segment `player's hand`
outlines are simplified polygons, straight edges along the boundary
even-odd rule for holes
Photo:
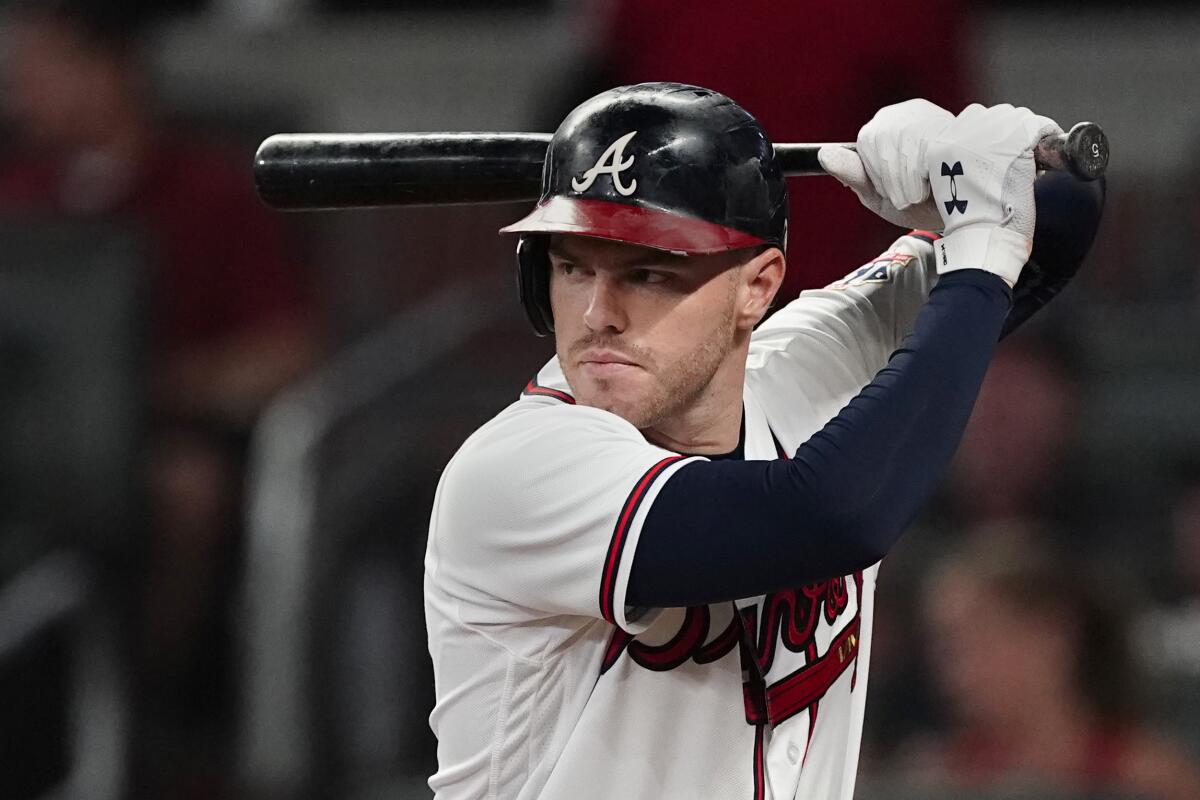
[[[1034,184],[1036,172],[1032,148],[1046,135],[1061,133],[1061,129],[1052,119],[1036,115],[1026,108],[1004,104],[989,108],[974,103],[945,126],[928,145],[925,160],[937,212],[942,216],[943,238],[936,244],[938,273],[967,268],[980,268],[998,275],[1013,287],[1030,255],[1035,223]]]
[[[828,144],[818,151],[818,160],[827,172],[856,193],[865,206],[883,218],[902,227],[932,230],[941,230],[942,222],[930,196],[929,174],[926,165],[926,150],[929,144],[955,118],[951,113],[926,100],[916,99],[882,108],[859,132],[854,150]]]

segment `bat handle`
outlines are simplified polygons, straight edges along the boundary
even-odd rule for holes
[[[1073,126],[1068,132],[1043,138],[1034,148],[1035,162],[1040,169],[1065,170],[1081,180],[1092,181],[1102,176],[1107,168],[1109,157],[1108,139],[1101,127],[1094,122],[1080,122]],[[819,175],[825,174],[816,155],[822,144],[799,144],[777,143],[774,149],[784,175],[789,177]],[[854,143],[842,143],[838,146],[855,149]]]
[[[1109,157],[1109,146],[1107,137],[1098,124],[1091,122],[1079,122],[1065,133],[1045,137],[1033,148],[1036,165],[1042,169],[1065,170],[1081,180],[1092,181],[1102,176],[1107,168]]]

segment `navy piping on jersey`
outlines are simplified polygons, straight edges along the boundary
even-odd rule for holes
[[[599,605],[603,618],[616,625],[614,610],[617,572],[632,523],[645,496],[650,487],[668,465],[683,460],[684,456],[672,456],[660,460],[645,473],[637,483],[624,504],[614,529],[605,561],[599,593]]]
[[[978,270],[959,270],[942,276],[918,315],[912,332],[875,378],[844,409],[785,460],[753,461],[725,459],[692,462],[675,471],[662,487],[646,517],[632,565],[625,602],[634,607],[689,606],[751,597],[853,573],[880,560],[933,492],[958,445],[1011,302],[1011,293],[1000,277]]]

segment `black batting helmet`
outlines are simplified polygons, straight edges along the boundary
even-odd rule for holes
[[[549,299],[548,234],[575,234],[630,243],[692,256],[761,245],[786,248],[787,189],[770,140],[756,119],[729,98],[706,88],[674,83],[647,83],[608,90],[584,102],[569,114],[552,137],[543,166],[541,198],[533,212],[500,233],[518,233],[517,260],[521,299],[536,331],[543,336],[554,331]]]

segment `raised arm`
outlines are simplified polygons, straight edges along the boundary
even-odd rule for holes
[[[1025,110],[1006,107],[972,107],[927,142],[926,166],[935,177],[946,163],[968,163],[960,187],[934,186],[934,196],[943,207],[945,236],[933,245],[939,281],[918,316],[913,333],[865,388],[787,461],[688,464],[668,481],[648,516],[630,578],[628,600],[639,605],[679,605],[744,597],[854,571],[881,558],[935,488],[960,438],[1010,306],[1010,292],[1029,256],[1034,222],[1032,145],[1054,124]],[[861,307],[865,322],[880,325],[880,317]],[[885,324],[875,340],[887,341]],[[955,193],[970,204],[965,213]],[[864,364],[873,355],[863,350]]]

